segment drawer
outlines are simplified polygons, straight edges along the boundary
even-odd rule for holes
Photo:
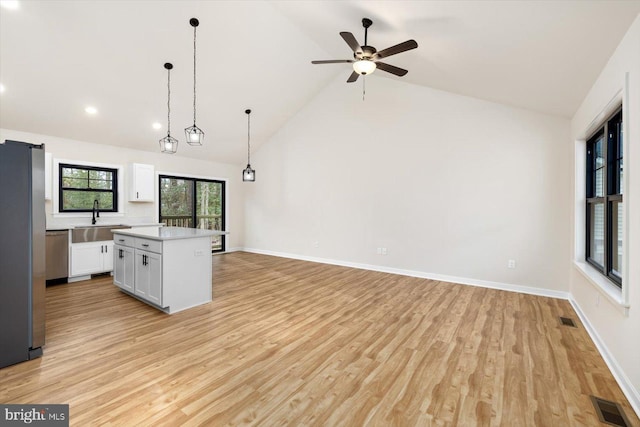
[[[118,234],[114,234],[114,243],[120,245],[131,247],[134,247],[135,242],[135,238],[131,236],[129,236]]]
[[[162,254],[162,242],[157,240],[148,239],[140,238],[135,238],[135,248],[157,253]]]

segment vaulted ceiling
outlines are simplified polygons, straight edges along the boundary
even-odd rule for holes
[[[163,63],[174,63],[171,78],[171,134],[180,140],[179,155],[241,165],[246,153],[246,108],[252,108],[252,143],[255,147],[269,138],[331,81],[350,76],[350,64],[310,65],[313,59],[350,59],[351,51],[338,33],[349,30],[363,44],[362,17],[372,18],[368,41],[379,50],[411,38],[418,42],[419,48],[384,60],[389,63],[410,70],[402,79],[377,71],[367,79],[390,78],[401,84],[410,83],[570,118],[639,11],[640,1],[182,1],[89,1],[23,0],[17,10],[0,9],[0,82],[6,88],[0,96],[0,127],[136,149],[158,151],[158,140],[167,133],[167,76]],[[197,35],[197,123],[206,133],[204,147],[186,146],[183,129],[193,123],[193,30],[188,21],[194,16],[200,20]],[[344,85],[344,90],[361,97],[361,82]],[[84,110],[87,105],[96,106],[98,113],[90,117]],[[163,124],[159,131],[152,128],[153,121]]]

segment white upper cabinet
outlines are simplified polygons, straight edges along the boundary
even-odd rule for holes
[[[154,166],[146,164],[132,163],[129,168],[129,202],[154,202],[154,180],[155,176],[154,171]]]

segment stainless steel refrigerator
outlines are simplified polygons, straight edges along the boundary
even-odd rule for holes
[[[9,140],[0,143],[0,368],[41,356],[45,338],[45,204],[44,145],[35,145]]]

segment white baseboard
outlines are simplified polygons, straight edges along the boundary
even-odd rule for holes
[[[568,292],[497,282],[466,278],[418,271],[393,268],[345,261],[279,252],[252,248],[244,248],[240,250],[248,252],[300,260],[348,267],[373,271],[388,273],[433,280],[488,288],[522,293],[569,300],[570,295]]]
[[[572,306],[585,327],[588,333],[620,387],[636,413],[640,418],[640,392],[635,388],[605,344],[576,301],[570,296],[569,301]]]

